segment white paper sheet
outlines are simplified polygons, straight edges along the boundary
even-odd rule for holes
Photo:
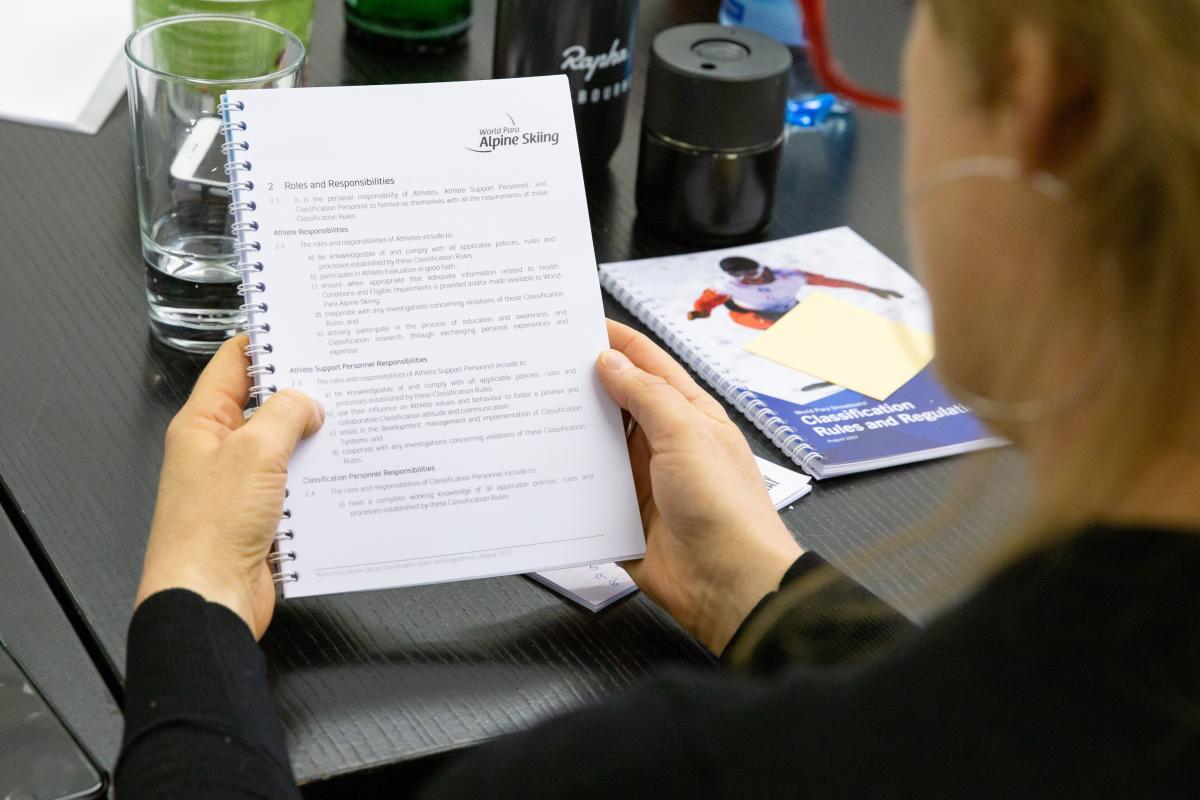
[[[11,0],[0,5],[0,118],[95,134],[124,93],[126,83],[123,44],[132,27],[132,0]]]
[[[645,550],[620,414],[598,383],[593,366],[607,340],[567,80],[556,76],[502,81],[231,92],[230,101],[245,104],[229,121],[244,122],[252,170],[235,176],[255,184],[234,199],[257,206],[242,242],[262,245],[251,257],[265,266],[252,277],[266,286],[250,298],[269,309],[251,317],[272,330],[255,340],[274,349],[256,363],[273,370],[264,382],[300,388],[321,400],[330,414],[322,431],[299,446],[289,467],[290,559],[282,567],[299,578],[283,587],[289,597],[511,574],[641,556]]]

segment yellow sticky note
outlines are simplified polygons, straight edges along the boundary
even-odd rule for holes
[[[817,292],[807,297],[765,332],[745,346],[748,351],[880,401],[884,400],[918,373],[932,360],[933,340],[930,334],[845,302],[825,293]]]

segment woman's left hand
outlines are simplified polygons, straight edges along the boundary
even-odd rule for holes
[[[288,463],[296,443],[320,429],[325,415],[318,402],[291,388],[273,395],[247,422],[242,418],[250,387],[243,350],[248,340],[241,336],[224,343],[200,376],[191,395],[168,428],[156,506],[137,599],[138,604],[156,592],[171,588],[184,588],[231,609],[246,622],[256,639],[265,632],[274,610],[275,588],[266,558],[281,521]]]

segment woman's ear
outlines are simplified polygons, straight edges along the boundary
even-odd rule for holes
[[[1011,72],[1007,95],[1002,102],[1005,125],[1012,150],[1026,172],[1043,171],[1057,173],[1076,156],[1078,149],[1090,135],[1095,121],[1095,93],[1078,72],[1072,70],[1044,31],[1026,23],[1015,30],[1009,46],[1009,65]]]

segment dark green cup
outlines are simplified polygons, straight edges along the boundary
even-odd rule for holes
[[[349,26],[365,33],[396,40],[415,50],[445,50],[461,42],[470,25],[471,11],[471,0],[344,0],[345,16]]]

